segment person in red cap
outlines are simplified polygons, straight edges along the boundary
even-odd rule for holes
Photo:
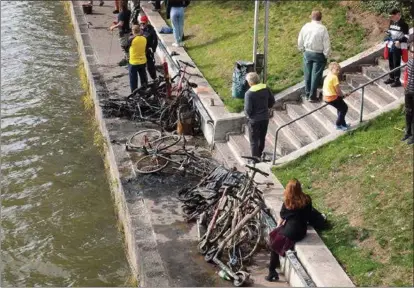
[[[155,58],[154,54],[158,45],[158,40],[156,32],[153,26],[150,24],[147,16],[144,15],[139,18],[139,22],[142,32],[143,30],[143,35],[147,40],[147,47],[146,51],[147,63],[147,69],[150,76],[153,81],[156,77]]]

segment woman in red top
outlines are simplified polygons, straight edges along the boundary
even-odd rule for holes
[[[295,243],[303,239],[306,235],[307,229],[307,225],[310,219],[312,210],[312,202],[310,196],[304,193],[303,193],[300,182],[296,179],[292,179],[288,183],[284,192],[284,201],[280,213],[281,218],[278,227],[270,233],[270,242],[271,254],[269,268],[269,274],[264,278],[268,281],[275,281],[279,279],[278,273],[276,272],[276,268],[280,266],[279,255],[285,257],[285,252],[293,248]]]

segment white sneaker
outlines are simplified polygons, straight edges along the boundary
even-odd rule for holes
[[[176,43],[173,43],[172,46],[175,47],[180,47],[180,44]]]

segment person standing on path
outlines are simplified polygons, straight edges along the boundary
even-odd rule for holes
[[[405,36],[409,33],[409,27],[407,23],[402,19],[399,9],[395,8],[390,11],[390,21],[389,28],[387,32],[387,36],[385,40],[388,41],[389,61],[389,69],[392,70],[400,66],[401,66],[401,62],[402,52],[401,48],[407,48],[402,46],[406,45],[407,39]],[[386,84],[390,84],[391,87],[401,87],[400,75],[401,77],[401,70],[399,69],[389,75],[388,79],[383,82]]]
[[[130,21],[131,13],[127,6],[126,1],[122,1],[120,8],[120,12],[118,15],[118,22],[110,27],[111,32],[112,31],[116,28],[120,29],[119,30],[119,39],[120,45],[124,53],[124,58],[117,64],[120,66],[124,66],[128,64],[129,55],[128,46],[128,41],[130,34],[131,29],[130,28]]]
[[[114,0],[115,8],[113,11],[113,14],[118,14],[120,11],[120,7],[121,7],[123,3],[120,2],[126,2],[126,0]]]
[[[184,8],[188,6],[190,2],[190,0],[168,0],[167,3],[167,19],[171,19],[175,41],[175,43],[171,44],[175,47],[181,47],[185,44],[183,43],[184,27]]]
[[[146,56],[147,39],[143,35],[142,31],[138,25],[134,25],[132,29],[133,34],[129,40],[129,52],[130,56],[129,61],[129,76],[131,93],[138,88],[138,74],[140,79],[140,86],[146,86],[148,81],[147,79],[146,64],[147,61]]]
[[[140,26],[144,36],[147,40],[147,47],[146,51],[147,63],[147,69],[150,76],[152,80],[155,80],[156,78],[155,58],[154,54],[158,45],[158,40],[156,32],[154,28],[149,22],[148,17],[144,15],[145,16],[141,16],[139,20]]]
[[[411,34],[408,41],[409,45],[409,60],[407,63],[407,76],[405,86],[405,105],[406,127],[405,134],[401,141],[406,141],[408,138],[407,144],[414,144],[414,34]]]
[[[311,16],[312,21],[304,25],[301,30],[298,37],[298,49],[303,52],[305,88],[305,99],[311,102],[317,101],[317,89],[321,83],[323,72],[324,69],[331,51],[329,34],[326,27],[321,23],[322,13],[317,10],[313,10]]]
[[[269,109],[272,108],[275,102],[274,97],[270,89],[265,85],[267,84],[260,83],[260,78],[258,74],[254,72],[251,72],[246,75],[246,80],[251,88],[245,94],[244,110],[248,120],[249,138],[251,149],[251,155],[258,158],[262,157],[263,152],[265,145],[265,141],[269,120]]]
[[[345,121],[346,114],[348,110],[348,107],[344,100],[347,95],[344,95],[340,89],[338,76],[340,73],[341,66],[336,62],[331,62],[328,68],[330,73],[326,77],[324,81],[323,88],[323,93],[324,101],[337,109],[337,114],[338,116],[336,122],[336,129],[345,131],[349,129],[349,125]]]

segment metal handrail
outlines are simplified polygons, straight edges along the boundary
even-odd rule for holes
[[[364,95],[365,87],[392,73],[405,67],[408,64],[404,64],[382,75],[377,77],[358,87],[351,90],[348,94],[352,94],[360,89],[362,89],[361,94],[362,100],[361,98],[360,119],[360,123],[362,122],[364,105]],[[328,105],[328,103],[326,103],[311,111],[284,124],[277,128],[275,134],[274,149],[273,153],[272,164],[275,165],[276,157],[276,152],[278,135],[280,130],[285,127],[315,112],[320,110]]]

